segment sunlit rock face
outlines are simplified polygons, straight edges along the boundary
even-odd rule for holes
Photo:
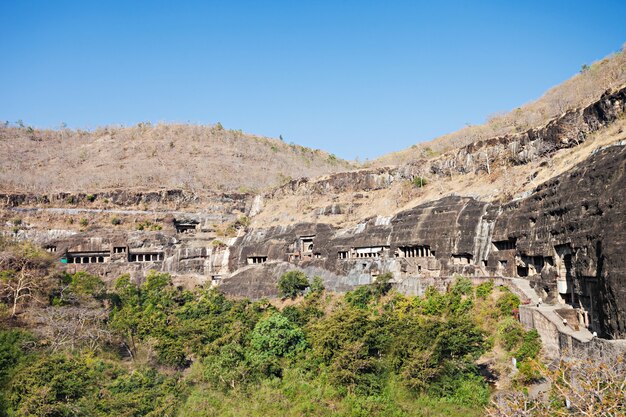
[[[224,288],[228,292],[255,298],[276,295],[274,283],[289,264],[322,277],[330,288],[344,289],[373,280],[381,273],[391,272],[399,286],[409,292],[420,293],[429,285],[442,287],[453,275],[526,277],[546,300],[584,308],[589,313],[591,326],[605,337],[618,338],[626,336],[626,231],[624,219],[626,147],[614,146],[599,151],[574,169],[543,184],[528,197],[505,204],[492,204],[465,197],[448,197],[421,205],[388,218],[372,217],[350,229],[340,229],[324,224],[302,224],[253,230],[238,239],[230,250],[229,269],[236,272]],[[269,285],[260,285],[265,280]]]

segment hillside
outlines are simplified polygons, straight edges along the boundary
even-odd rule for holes
[[[183,189],[199,194],[206,192],[259,191],[267,187],[279,185],[293,178],[311,177],[351,168],[350,164],[326,152],[286,143],[280,140],[245,134],[240,131],[222,129],[221,125],[207,126],[166,124],[141,124],[131,127],[104,127],[91,132],[76,130],[37,130],[27,127],[0,127],[0,154],[8,156],[0,159],[0,190],[7,192],[95,192],[119,188],[127,190]]]
[[[510,201],[527,195],[543,183],[585,162],[597,149],[626,141],[626,120],[622,114],[626,95],[626,85],[581,109],[569,110],[543,127],[501,137],[494,137],[395,166],[375,167],[330,175],[312,180],[296,180],[265,195],[263,200],[265,209],[253,218],[253,226],[260,227],[299,222],[320,222],[346,226],[360,223],[364,219],[377,216],[388,217],[404,210],[449,196],[468,196],[483,201]],[[415,182],[421,177],[423,184]]]
[[[494,137],[518,133],[545,125],[549,121],[571,109],[584,107],[597,100],[607,90],[617,88],[626,84],[626,43],[620,51],[589,65],[583,65],[578,74],[549,90],[537,100],[523,105],[508,112],[492,114],[483,125],[473,125],[428,141],[417,144],[407,149],[381,156],[368,165],[377,167],[381,166],[402,164],[416,159],[431,158],[447,151],[467,145],[474,142]]]
[[[583,415],[576,410],[590,410],[586,415],[607,415],[624,407],[626,336],[626,88],[623,52],[597,64],[518,112],[387,157],[388,166],[357,167],[326,153],[215,126],[167,125],[102,128],[92,132],[36,130],[24,126],[0,128],[0,293],[0,415],[52,415],[233,416],[246,415],[325,416],[494,415]],[[572,97],[558,112],[551,104],[555,97]]]

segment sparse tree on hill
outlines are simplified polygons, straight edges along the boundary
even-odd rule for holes
[[[26,243],[18,245],[8,245],[0,254],[0,297],[11,306],[11,317],[16,317],[18,306],[29,299],[36,299],[39,292],[45,288],[48,280],[48,273],[47,269],[50,265],[50,259],[45,253],[31,245]]]

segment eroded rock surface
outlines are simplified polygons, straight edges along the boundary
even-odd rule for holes
[[[393,272],[396,282],[419,281],[421,285],[407,287],[417,293],[444,277],[455,275],[527,277],[546,300],[565,303],[585,311],[591,328],[606,337],[624,337],[626,333],[626,231],[624,206],[626,197],[626,146],[616,146],[601,150],[576,168],[542,185],[530,197],[505,204],[481,202],[469,197],[448,197],[402,212],[391,218],[373,217],[349,229],[340,229],[324,224],[302,224],[251,231],[237,240],[231,249],[229,267],[233,271],[248,267],[244,279],[235,274],[225,289],[238,288],[234,293],[253,297],[260,296],[249,283],[269,276],[276,280],[274,261],[289,262],[300,268],[315,268],[360,282],[386,272]],[[264,289],[261,296],[276,295]],[[234,284],[239,278],[241,285]]]
[[[329,290],[344,291],[374,281],[378,275],[390,272],[397,287],[408,294],[421,294],[429,285],[444,289],[458,273],[478,279],[493,277],[525,278],[544,301],[562,306],[584,326],[607,338],[626,338],[626,231],[624,207],[626,196],[626,140],[599,150],[572,169],[544,183],[518,200],[481,201],[469,196],[449,196],[421,204],[388,217],[373,216],[348,227],[308,222],[247,230],[247,222],[237,216],[261,213],[267,200],[302,194],[307,196],[345,194],[365,205],[364,192],[386,188],[398,180],[410,180],[424,172],[444,175],[493,169],[493,163],[522,164],[530,159],[584,142],[589,134],[623,116],[626,104],[626,88],[607,94],[589,107],[568,112],[541,128],[473,144],[430,161],[420,161],[401,167],[371,169],[335,174],[315,180],[298,179],[263,196],[228,194],[199,198],[192,193],[176,190],[140,193],[113,191],[101,194],[57,194],[49,196],[0,195],[6,211],[26,210],[83,210],[91,205],[104,214],[106,204],[135,210],[144,205],[165,206],[159,214],[163,230],[107,231],[99,229],[78,233],[62,229],[5,231],[42,244],[59,259],[59,268],[98,272],[110,281],[126,272],[139,282],[150,269],[172,273],[180,284],[218,285],[228,294],[253,298],[276,296],[276,280],[289,269],[300,269],[311,277],[320,276]],[[325,215],[341,214],[351,209],[330,199],[331,204],[321,208]],[[220,222],[234,222],[222,229]]]

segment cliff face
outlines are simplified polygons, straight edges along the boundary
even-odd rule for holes
[[[554,152],[559,149],[572,148],[584,142],[590,134],[606,126],[621,117],[626,111],[626,86],[614,92],[607,92],[599,100],[584,108],[569,111],[540,128],[533,129],[517,134],[493,138],[473,143],[454,151],[448,152],[431,163],[430,172],[438,175],[454,173],[464,173],[492,170],[496,165],[509,164],[520,165]]]
[[[174,189],[155,191],[131,191],[119,189],[110,191],[87,193],[71,193],[67,192],[44,194],[6,193],[0,193],[0,207],[13,208],[24,206],[29,207],[35,206],[44,207],[50,206],[71,208],[75,207],[101,209],[120,208],[154,207],[164,211],[168,208],[179,209],[200,208],[203,213],[212,212],[221,213],[244,212],[250,209],[253,195],[245,193],[237,193],[207,194],[201,197],[192,192],[179,189]]]
[[[591,313],[592,322],[604,335],[618,337],[626,335],[626,229],[625,218],[626,180],[624,173],[626,165],[626,146],[616,146],[599,151],[579,167],[542,185],[528,198],[502,206],[495,225],[493,237],[494,241],[505,241],[514,242],[518,261],[515,273],[521,276],[529,276],[550,295],[556,298],[555,283],[560,282],[562,297],[577,307],[581,305]]]
[[[224,289],[237,294],[255,297],[275,294],[270,287],[265,287],[261,294],[245,283],[258,282],[269,275],[275,283],[277,271],[285,271],[277,263],[289,263],[308,272],[315,271],[331,286],[337,285],[337,277],[343,277],[343,284],[369,282],[381,273],[392,272],[397,283],[411,292],[421,292],[428,285],[440,285],[453,275],[527,277],[546,300],[565,303],[585,310],[589,316],[590,326],[601,335],[609,337],[626,337],[626,245],[624,207],[626,195],[626,146],[614,146],[599,151],[578,167],[544,184],[528,197],[504,205],[482,202],[466,197],[449,197],[415,207],[390,218],[376,217],[365,221],[350,229],[340,229],[321,224],[300,224],[252,231],[235,242],[230,253],[229,269],[235,271],[245,267],[245,273],[231,277]]]
[[[267,193],[266,198],[278,198],[288,195],[323,195],[384,189],[401,180],[412,180],[416,175],[447,176],[454,174],[461,174],[487,172],[503,165],[523,165],[531,161],[551,154],[560,149],[573,148],[585,142],[589,135],[609,125],[622,117],[626,110],[626,86],[612,92],[607,92],[597,101],[584,108],[571,110],[552,120],[544,126],[515,134],[479,141],[443,154],[435,158],[419,160],[400,166],[365,169],[356,171],[334,173],[315,180],[304,178],[292,181]]]
[[[151,269],[166,271],[197,284],[220,284],[228,294],[256,298],[276,295],[276,280],[286,271],[297,267],[311,276],[321,276],[329,290],[343,291],[371,282],[380,274],[391,272],[398,287],[407,293],[420,294],[430,285],[443,289],[456,274],[475,277],[520,277],[528,279],[545,302],[567,304],[587,313],[589,326],[601,336],[618,339],[626,336],[626,232],[624,210],[626,195],[626,142],[598,151],[575,168],[543,184],[527,197],[504,204],[479,201],[470,197],[451,196],[417,206],[390,217],[371,217],[352,227],[343,228],[321,223],[302,223],[245,231],[241,228],[237,239],[216,238],[209,218],[194,217],[171,219],[169,226],[158,232],[149,231],[84,233],[70,235],[49,231],[30,238],[41,242],[65,261],[71,270],[93,270],[112,280],[124,272],[139,280]]]
[[[545,301],[575,308],[590,329],[607,338],[626,338],[626,227],[624,218],[626,147],[623,116],[626,109],[626,88],[621,88],[583,109],[570,111],[541,128],[475,143],[432,159],[397,167],[368,169],[334,174],[313,180],[297,179],[264,195],[233,193],[197,195],[180,189],[148,192],[118,190],[89,194],[56,193],[48,195],[0,194],[7,234],[36,241],[58,256],[62,269],[96,271],[111,281],[126,272],[139,282],[150,269],[173,273],[180,283],[218,285],[228,294],[255,298],[275,296],[277,278],[290,269],[302,269],[309,277],[320,276],[329,290],[346,291],[375,280],[378,275],[389,272],[400,291],[418,295],[431,285],[443,290],[457,273],[479,279],[487,277],[525,278]],[[547,157],[560,149],[576,147],[589,139],[590,134],[612,123],[601,144],[614,143],[594,152],[565,155],[572,161],[555,171],[542,172],[552,178],[514,201],[507,195],[481,200],[468,196],[471,181],[493,190],[496,177],[475,173],[502,168],[497,175],[504,182],[512,166],[532,166],[530,162],[542,156],[546,165],[553,162]],[[50,227],[55,216],[124,216],[126,230],[101,227],[84,218],[82,233],[65,229],[72,219],[57,219],[58,230]],[[397,202],[393,198],[403,194],[384,193],[397,185],[409,185],[409,194],[417,189],[409,181],[430,172],[434,181],[428,199]],[[436,178],[453,174],[465,196],[444,196],[443,182],[436,183]],[[270,227],[263,221],[276,215],[272,208],[288,212],[290,224]],[[330,216],[346,214],[353,217],[346,223],[328,221]],[[248,220],[243,214],[260,219],[258,227],[247,231]],[[358,208],[372,206],[367,215]],[[304,217],[307,210],[317,216]],[[373,213],[391,215],[366,217]],[[264,208],[264,200],[273,203]],[[391,209],[385,205],[398,203]]]

